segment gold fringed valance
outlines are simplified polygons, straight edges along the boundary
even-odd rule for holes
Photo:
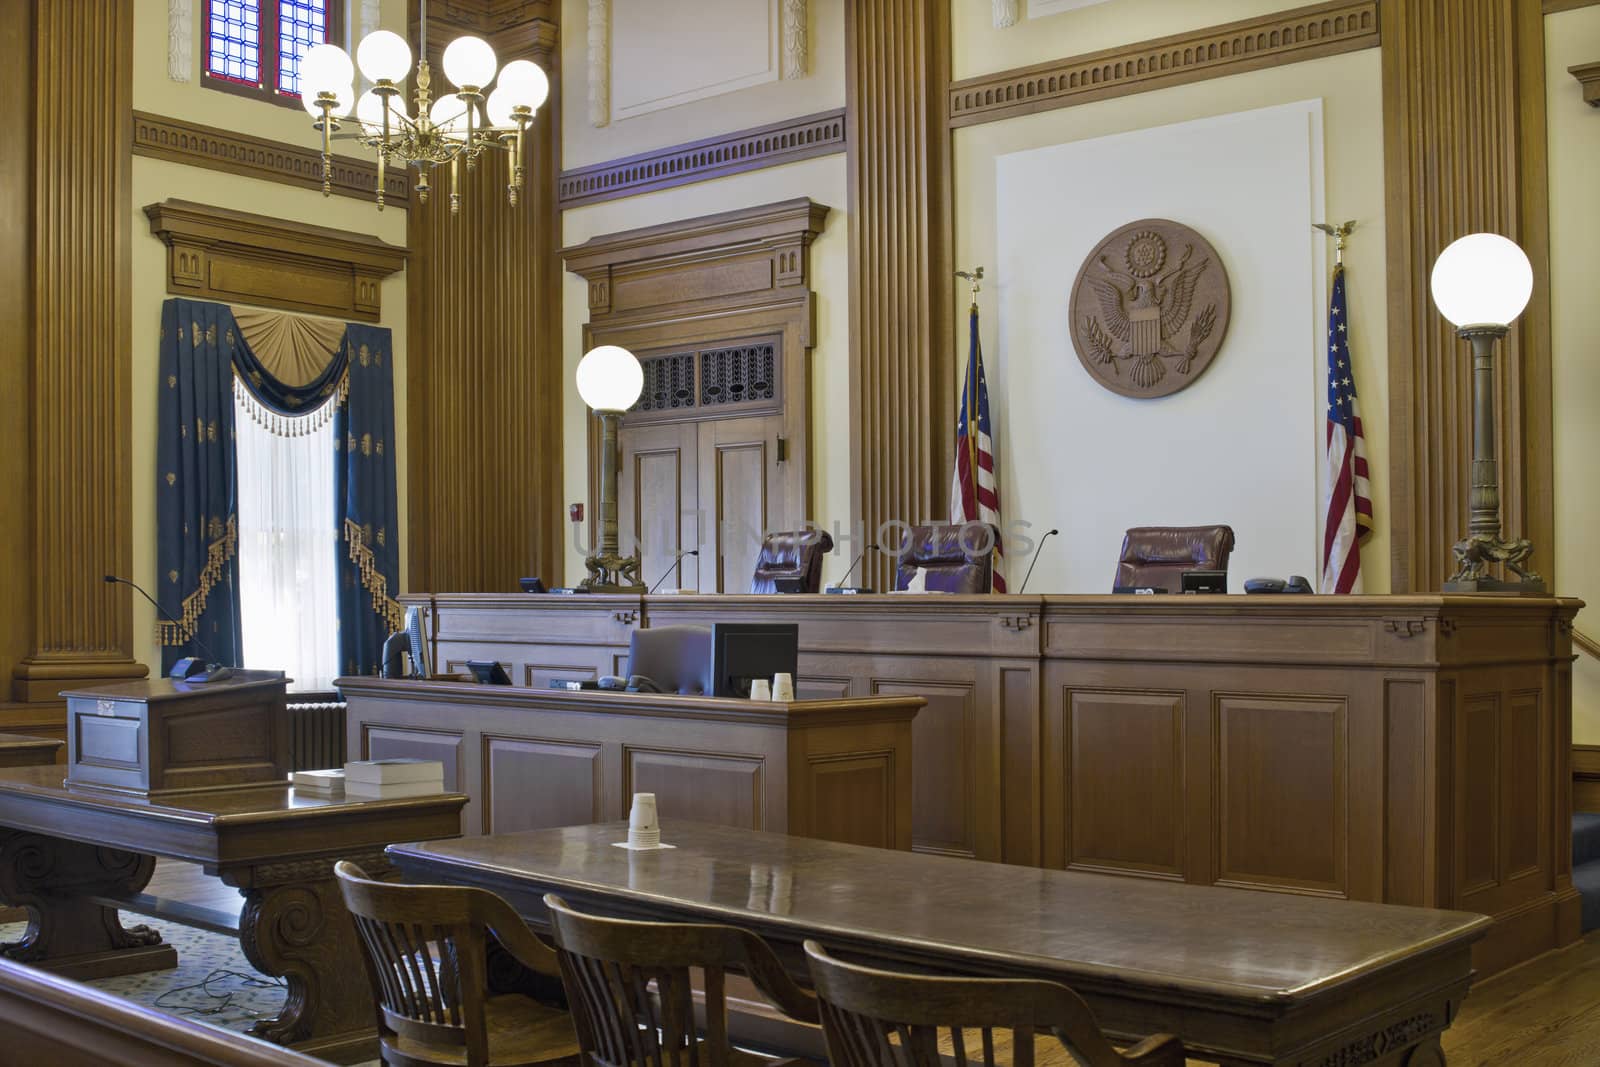
[[[363,586],[372,596],[375,610],[392,632],[401,630],[404,625],[404,614],[401,605],[387,595],[387,579],[378,571],[372,550],[368,543],[368,535],[361,525],[348,518],[344,520],[344,537],[349,546],[349,558],[358,565]]]
[[[235,369],[233,390],[235,397],[249,414],[253,421],[275,435],[285,437],[301,436],[316,432],[326,426],[348,395],[349,383],[348,370],[342,375],[337,389],[318,407],[304,415],[284,416],[268,409],[257,399]]]
[[[272,376],[287,386],[300,387],[311,383],[325,371],[338,352],[346,331],[346,323],[279,311],[233,305],[231,311],[244,339],[255,356]]]
[[[181,613],[177,622],[157,620],[157,638],[160,645],[169,647],[187,644],[193,637],[201,614],[205,611],[209,595],[214,585],[221,579],[225,565],[236,554],[238,537],[236,516],[230,515],[224,524],[215,519],[211,520],[214,536],[208,547],[207,561],[198,578],[196,590],[183,600]]]

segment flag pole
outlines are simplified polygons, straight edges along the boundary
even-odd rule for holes
[[[1335,239],[1335,267],[1342,266],[1346,239],[1356,226],[1356,220],[1349,220],[1336,226],[1325,223],[1312,223],[1313,227]]]
[[[976,414],[976,348],[969,342],[968,366],[963,391],[973,390],[966,403],[968,453],[973,497],[973,518],[980,514],[977,500],[979,480],[978,465],[978,430]],[[980,283],[984,275],[984,268],[980,265],[970,272],[959,270],[955,271],[955,276],[969,281],[971,286],[971,301],[969,309],[969,324],[978,311],[977,296],[981,289]]]

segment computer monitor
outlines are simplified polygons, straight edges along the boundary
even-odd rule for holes
[[[511,679],[500,663],[496,661],[483,661],[470,660],[465,663],[479,684],[508,686],[512,685]]]
[[[425,679],[431,677],[432,672],[424,630],[422,608],[415,606],[406,608],[405,619],[405,630],[411,655],[413,676]]]
[[[1226,586],[1227,572],[1223,570],[1197,570],[1182,571],[1181,578],[1181,589],[1182,593],[1205,594],[1225,594],[1227,590]]]
[[[712,627],[712,675],[714,696],[748,698],[753,680],[761,679],[771,680],[778,672],[797,676],[798,644],[798,625],[793,623],[753,624],[714,623]]]

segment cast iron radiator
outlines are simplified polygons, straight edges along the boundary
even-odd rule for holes
[[[287,708],[290,725],[292,771],[341,767],[346,759],[346,704],[333,693],[292,693]]]

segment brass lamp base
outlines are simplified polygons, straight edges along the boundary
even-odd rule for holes
[[[580,587],[594,593],[646,593],[646,587],[639,579],[640,559],[637,554],[627,557],[611,554],[596,554],[585,559],[588,576],[579,583]]]
[[[1530,540],[1505,541],[1497,535],[1482,533],[1470,535],[1453,545],[1459,569],[1442,587],[1448,593],[1484,593],[1542,595],[1547,592],[1543,578],[1526,566],[1534,548]],[[1488,564],[1500,562],[1511,572],[1519,576],[1518,580],[1506,581],[1490,577],[1487,570]]]

